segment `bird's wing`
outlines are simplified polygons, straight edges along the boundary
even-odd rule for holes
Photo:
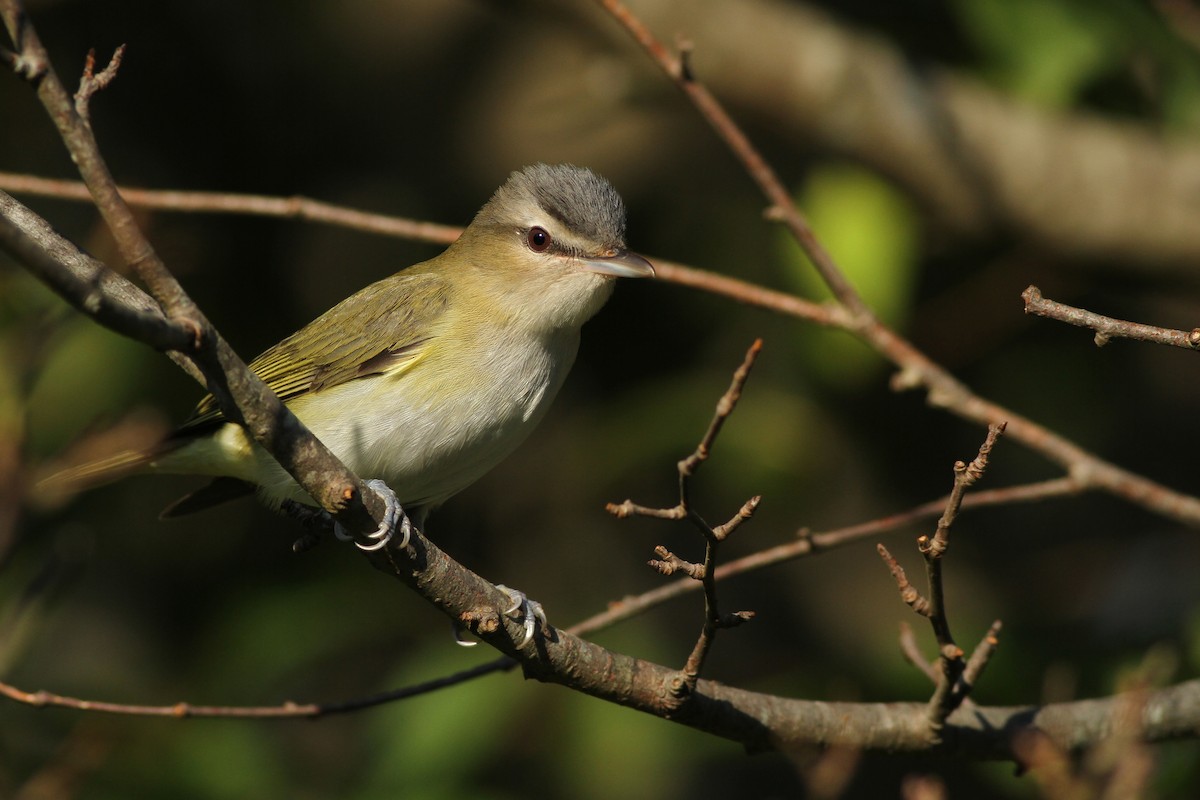
[[[436,275],[418,270],[402,272],[372,284],[338,304],[316,320],[264,352],[248,366],[284,401],[360,378],[407,369],[420,359],[449,303],[447,281]],[[225,420],[213,395],[206,395],[176,434],[190,436]],[[416,304],[413,297],[422,298]]]

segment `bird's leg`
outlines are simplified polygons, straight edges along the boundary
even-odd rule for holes
[[[385,502],[385,510],[383,519],[376,530],[366,537],[372,540],[369,544],[355,541],[354,537],[346,532],[338,522],[334,521],[334,534],[340,541],[354,541],[359,549],[369,552],[380,550],[389,544],[398,529],[401,537],[398,547],[403,548],[408,545],[413,531],[413,524],[402,508],[397,496],[384,481],[376,479],[366,481],[366,485],[377,493]]]
[[[312,549],[319,543],[322,535],[328,533],[332,525],[332,519],[328,513],[318,508],[312,507],[291,499],[284,499],[280,505],[280,510],[284,515],[297,521],[305,528],[305,533],[293,543],[292,548],[294,552],[299,553]]]
[[[523,649],[532,642],[539,623],[543,625],[548,624],[546,615],[541,604],[528,598],[524,593],[501,584],[497,584],[496,588],[508,596],[512,603],[503,613],[513,619],[519,621],[523,620],[524,630],[524,636],[516,648]]]

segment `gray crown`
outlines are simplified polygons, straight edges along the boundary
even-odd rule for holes
[[[588,169],[570,165],[550,165],[539,163],[513,173],[488,204],[511,207],[530,199],[548,214],[561,222],[573,233],[606,247],[623,248],[626,217],[623,201],[611,184]]]

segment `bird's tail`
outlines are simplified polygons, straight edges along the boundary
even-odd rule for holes
[[[39,480],[35,487],[36,494],[43,500],[51,503],[60,502],[83,491],[107,484],[147,469],[152,461],[162,453],[156,449],[143,450],[124,450],[110,456],[63,469]]]

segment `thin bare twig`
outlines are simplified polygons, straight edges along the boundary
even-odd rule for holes
[[[1155,482],[1112,465],[1049,430],[1005,408],[978,397],[885,326],[856,327],[854,315],[836,303],[818,303],[726,276],[654,257],[657,278],[800,319],[853,332],[902,369],[892,383],[897,390],[923,385],[929,388],[931,402],[969,420],[987,425],[1004,419],[1010,424],[1006,435],[1067,469],[1063,485],[1075,487],[1070,491],[1101,489],[1152,511],[1194,525],[1200,523],[1200,499],[1171,490]],[[368,232],[444,244],[456,239],[461,228],[364,212],[304,198],[121,188],[121,192],[132,205],[171,211],[230,213],[301,219]],[[0,189],[82,201],[89,196],[81,183],[0,172]]]
[[[978,682],[984,670],[989,663],[999,644],[999,634],[1002,628],[1001,620],[995,620],[968,659],[962,674],[959,689],[963,696],[961,701],[970,701],[966,696]]]
[[[932,610],[930,602],[909,581],[903,568],[885,546],[877,543],[876,550],[888,568],[897,585],[902,601],[916,613],[927,618],[932,617]]]
[[[939,664],[941,677],[929,704],[929,717],[933,734],[939,739],[946,720],[968,694],[970,687],[960,687],[959,683],[965,667],[963,650],[956,644],[951,633],[945,603],[942,575],[942,558],[948,546],[949,531],[957,517],[965,491],[982,477],[992,448],[1007,426],[1002,423],[989,427],[988,434],[977,455],[970,463],[956,462],[954,466],[955,482],[944,512],[940,518],[933,538],[921,537],[917,543],[925,561],[929,588],[930,606],[929,618],[939,646]]]
[[[729,387],[719,400],[710,424],[695,451],[678,465],[681,476],[690,477],[698,466],[708,459],[713,444],[725,422],[732,413],[740,399],[745,383],[762,347],[762,339],[756,339],[747,351],[744,361],[735,371]]]
[[[897,584],[902,600],[916,612],[929,620],[938,643],[939,659],[932,673],[936,676],[934,692],[927,707],[930,732],[935,741],[939,741],[947,718],[966,700],[975,681],[993,652],[1000,627],[999,621],[994,624],[972,657],[970,680],[965,680],[964,652],[956,644],[951,633],[946,611],[941,564],[949,542],[949,532],[962,505],[966,489],[978,481],[986,469],[989,455],[1005,426],[1001,424],[991,427],[977,455],[970,463],[956,462],[954,466],[954,486],[948,498],[934,535],[918,537],[918,547],[925,561],[928,584],[928,597],[923,596],[908,580],[902,567],[881,543],[877,549]],[[914,652],[909,659],[919,666],[924,664],[911,640],[906,643],[902,630],[902,647],[909,646]]]
[[[932,537],[923,536],[918,539],[918,548],[924,557],[927,570],[930,607],[928,616],[933,627],[939,646],[944,653],[957,652],[961,657],[961,652],[954,643],[945,611],[941,559],[949,545],[949,531],[957,517],[965,491],[979,479],[986,467],[989,454],[997,439],[1006,429],[1002,423],[991,427],[975,459],[969,464],[959,461],[954,464],[954,485],[947,502],[945,511],[939,519],[935,533]],[[956,679],[958,667],[954,667]]]
[[[920,520],[934,517],[944,511],[948,495],[899,513],[862,523],[821,532],[800,531],[795,540],[763,550],[721,565],[715,570],[715,579],[719,582],[738,575],[816,554],[902,528]],[[670,600],[699,589],[700,585],[688,580],[682,580],[612,603],[609,608],[567,629],[577,635],[590,634],[646,612]],[[1076,494],[1084,489],[1078,482],[1068,477],[971,493],[963,499],[963,506],[969,508],[982,507],[1019,502],[1031,502]],[[636,513],[656,517],[658,509],[630,510],[642,508],[627,502],[609,508],[618,517]],[[668,518],[678,519],[678,514]]]
[[[854,326],[872,318],[873,314],[821,244],[807,221],[795,206],[785,186],[753,144],[715,97],[694,76],[689,66],[690,46],[685,44],[679,56],[674,56],[630,10],[618,0],[597,0],[600,4],[620,23],[691,101],[703,118],[725,143],[771,204],[768,210],[769,218],[783,223],[799,243],[837,299],[857,320],[851,321]]]
[[[899,643],[901,652],[905,659],[927,677],[932,684],[936,685],[939,679],[936,671],[920,650],[913,628],[907,622],[902,620],[899,625]]]
[[[694,692],[703,664],[720,628],[738,625],[752,618],[752,612],[739,612],[724,616],[719,613],[715,576],[717,551],[721,542],[754,513],[762,499],[756,496],[747,501],[729,521],[714,528],[710,526],[693,507],[689,494],[690,479],[709,456],[716,437],[739,401],[746,381],[762,347],[762,339],[756,339],[749,348],[741,365],[735,370],[729,386],[717,403],[713,418],[694,451],[677,463],[679,500],[675,506],[668,508],[652,508],[639,505],[627,500],[619,504],[609,503],[605,509],[619,518],[635,515],[664,519],[690,521],[705,537],[705,556],[702,564],[682,560],[660,545],[654,550],[659,557],[648,564],[667,577],[681,571],[703,588],[705,602],[704,625],[681,673],[671,682],[670,691],[675,703],[684,703]]]
[[[426,222],[366,212],[301,196],[281,197],[217,192],[161,190],[120,186],[119,191],[129,204],[136,207],[176,212],[230,214],[300,220],[332,225],[363,232],[404,238],[446,245],[456,240],[463,230],[459,227]],[[85,185],[77,181],[53,179],[23,174],[0,172],[0,188],[15,193],[78,201],[90,201],[91,197]]]
[[[654,548],[657,559],[649,561],[648,564],[662,575],[669,576],[681,573],[694,580],[703,580],[706,572],[705,565],[687,561],[670,552],[666,547],[659,545]]]
[[[86,124],[90,126],[90,111],[89,106],[91,97],[96,93],[103,90],[115,79],[125,52],[125,44],[117,47],[108,65],[98,74],[94,72],[95,60],[95,50],[89,50],[87,54],[79,88],[76,92],[74,98],[75,111],[79,118]]]
[[[1095,332],[1094,341],[1097,346],[1103,346],[1114,338],[1125,338],[1195,350],[1200,349],[1200,327],[1188,331],[1176,330],[1121,320],[1044,298],[1037,286],[1030,285],[1022,294],[1026,313],[1060,321],[1080,327],[1089,328]]]
[[[1200,526],[1200,498],[1180,493],[1109,463],[1037,423],[974,394],[946,370],[876,318],[817,239],[781,181],[729,115],[696,78],[685,55],[674,56],[620,0],[597,0],[690,100],[759,187],[769,203],[769,216],[783,222],[811,261],[845,313],[840,324],[901,368],[892,385],[897,390],[924,387],[930,403],[984,426],[1006,421],[1009,435],[1058,464],[1089,487],[1097,487],[1159,513]]]
[[[516,662],[506,657],[446,676],[388,692],[343,702],[320,704],[315,703],[301,704],[286,702],[273,706],[209,706],[183,702],[166,705],[149,705],[127,704],[88,700],[41,691],[27,692],[0,681],[0,694],[22,704],[38,707],[57,707],[125,715],[186,718],[199,717],[238,719],[279,719],[314,718],[358,711],[424,694],[474,679],[515,666]]]

